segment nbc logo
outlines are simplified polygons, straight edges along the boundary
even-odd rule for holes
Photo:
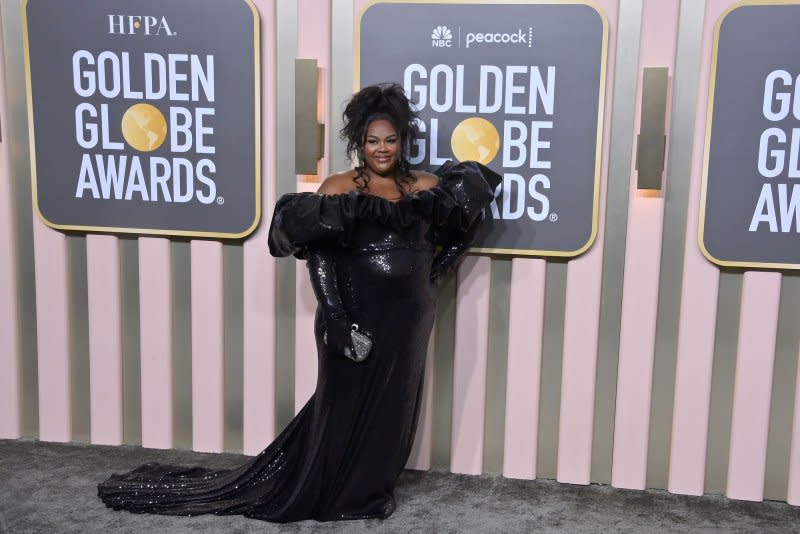
[[[452,42],[453,36],[451,31],[448,27],[440,25],[435,28],[434,29],[431,36],[432,40],[432,47],[452,47]]]

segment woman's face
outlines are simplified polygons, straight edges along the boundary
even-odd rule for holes
[[[381,176],[391,175],[398,162],[400,147],[400,142],[398,134],[390,121],[383,119],[372,121],[368,126],[363,148],[366,169],[375,174]]]

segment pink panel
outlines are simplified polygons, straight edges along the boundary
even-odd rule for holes
[[[191,243],[191,259],[192,383],[193,450],[208,452],[218,452],[223,450],[224,430],[224,388],[223,289],[222,246],[221,242],[196,240]]]
[[[11,186],[11,178],[6,126],[8,116],[6,103],[4,62],[0,61],[0,116],[5,119],[0,124],[0,340],[3,340],[3,349],[0,353],[0,367],[3,371],[0,375],[0,439],[11,439],[21,437],[20,403],[20,357],[18,303],[16,261],[16,249],[13,192]],[[0,58],[4,57],[3,48],[2,30],[0,27]]]
[[[141,414],[142,442],[143,447],[167,449],[173,447],[172,348],[172,266],[170,241],[164,238],[140,237],[138,242],[140,333]]]
[[[669,479],[668,489],[674,493],[701,495],[704,488],[705,465],[713,356],[717,309],[719,270],[702,256],[697,244],[700,189],[704,151],[707,104],[714,23],[732,0],[708,0],[706,6],[695,124],[695,133],[688,206],[678,340]]]
[[[317,375],[317,356],[316,343],[314,335],[314,319],[317,303],[309,279],[309,275],[305,262],[298,261],[296,267],[296,297],[295,338],[295,413],[299,412],[315,390]]]
[[[616,0],[600,0],[595,3],[607,16],[609,27],[604,121],[603,126],[603,149],[597,238],[591,249],[587,253],[569,262],[567,280],[558,453],[557,477],[558,481],[588,485],[590,474],[597,347],[601,290],[606,185],[608,164],[612,91],[614,84],[614,65],[618,4]]]
[[[543,332],[546,261],[541,259],[513,258],[512,263],[509,330],[505,426],[503,466],[503,475],[510,478],[536,479],[536,466],[541,365]]]
[[[243,390],[243,448],[245,454],[258,454],[265,445],[273,440],[276,434],[275,409],[275,336],[275,260],[267,253],[267,232],[275,198],[276,129],[275,110],[276,97],[275,40],[275,0],[253,0],[261,16],[261,43],[262,129],[261,136],[262,186],[261,194],[262,212],[262,222],[256,232],[243,245],[243,309],[243,363],[244,367]]]
[[[451,471],[455,473],[478,474],[482,472],[484,433],[489,302],[491,260],[487,257],[469,256],[458,269],[458,279],[453,378],[453,412],[451,446]]]
[[[790,458],[788,482],[787,497],[787,502],[792,505],[796,506],[800,506],[800,372],[798,372],[796,378],[796,383],[792,429],[792,433],[790,449]]]
[[[562,372],[562,384],[559,426],[557,481],[576,484],[589,484],[590,474],[598,327],[599,323],[600,279],[596,269],[602,269],[602,254],[592,254],[570,263],[568,270]],[[596,243],[592,251],[602,251],[600,243]]]
[[[298,0],[297,5],[298,33],[297,58],[316,59],[318,67],[318,119],[320,123],[329,124],[329,101],[330,89],[329,85],[330,45],[330,3],[310,0]],[[296,280],[295,365],[295,411],[299,411],[314,391],[317,377],[317,355],[313,329],[316,301],[309,280],[307,268],[304,263],[298,263]],[[319,187],[319,183],[329,172],[329,162],[327,157],[323,157],[318,164],[319,175],[311,181],[298,180],[298,191],[314,191]],[[325,154],[329,152],[327,135]]]
[[[781,274],[777,272],[758,272],[748,271],[743,276],[742,295],[737,353],[727,486],[726,494],[731,498],[758,501],[763,501],[771,393],[781,287]]]
[[[86,238],[87,258],[90,377],[90,402],[91,442],[95,444],[117,445],[122,443],[123,436],[121,314],[121,291],[118,237],[106,235],[91,235]]]
[[[435,341],[435,336],[433,332],[429,341],[427,354],[422,402],[415,439],[406,468],[410,469],[427,470],[431,468],[432,442],[433,414],[434,351]]]
[[[660,269],[664,200],[663,191],[653,192],[638,191],[634,152],[631,167],[621,324],[613,458],[612,482],[615,486],[643,490],[646,482],[647,455]],[[670,77],[674,72],[674,59],[678,25],[679,4],[677,0],[644,0],[640,38],[639,71],[640,75],[634,129],[634,142],[640,130],[641,97],[643,69],[649,67],[668,67]],[[668,174],[665,168],[663,178]]]
[[[68,256],[65,236],[45,225],[38,216],[33,215],[33,225],[36,301],[39,404],[39,438],[43,441],[70,441],[72,434],[71,398],[70,381],[71,361],[69,327],[69,293],[67,277]]]

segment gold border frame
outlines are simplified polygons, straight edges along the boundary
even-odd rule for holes
[[[372,0],[363,7],[357,18],[354,30],[354,92],[360,88],[361,66],[360,62],[361,42],[361,30],[362,19],[367,10],[375,5],[399,3],[410,4],[481,4],[492,5],[515,4],[546,5],[583,5],[592,9],[600,16],[603,27],[600,79],[598,101],[594,188],[593,199],[592,231],[587,241],[581,248],[571,251],[494,248],[477,247],[468,249],[470,253],[480,253],[501,255],[575,258],[587,251],[594,243],[597,237],[599,222],[599,203],[603,155],[603,134],[605,123],[605,107],[607,76],[609,29],[608,17],[600,7],[590,0],[577,1],[569,0],[504,0],[500,2],[492,3],[481,0]]]
[[[27,107],[33,210],[44,224],[56,230],[65,231],[93,232],[187,237],[229,239],[241,239],[252,233],[260,224],[262,215],[261,194],[261,114],[261,47],[260,14],[252,0],[242,0],[250,9],[253,15],[254,61],[255,157],[255,212],[253,221],[247,229],[240,233],[206,232],[148,228],[69,225],[56,224],[46,218],[39,209],[36,164],[36,154],[33,115],[33,106],[31,86],[30,56],[27,11],[29,0],[23,0],[21,8]]]
[[[724,10],[715,23],[711,54],[712,54],[711,70],[709,80],[703,160],[701,182],[697,243],[702,255],[713,264],[723,267],[774,269],[800,269],[800,264],[742,261],[730,261],[717,258],[706,249],[704,242],[704,237],[707,196],[708,175],[712,122],[714,106],[714,98],[716,86],[719,37],[722,24],[728,15],[740,7],[782,5],[800,5],[800,0],[742,0],[729,6]]]

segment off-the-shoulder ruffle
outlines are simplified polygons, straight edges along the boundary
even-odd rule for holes
[[[496,173],[476,162],[464,162],[456,164],[448,162],[434,172],[439,178],[439,184],[432,188],[405,195],[397,201],[390,201],[378,196],[357,191],[347,193],[328,195],[313,193],[292,193],[282,196],[277,202],[269,232],[269,248],[272,255],[281,257],[296,254],[311,243],[323,240],[335,240],[345,246],[359,221],[374,221],[398,230],[409,226],[422,219],[437,227],[466,231],[494,197],[494,191],[501,179]]]

